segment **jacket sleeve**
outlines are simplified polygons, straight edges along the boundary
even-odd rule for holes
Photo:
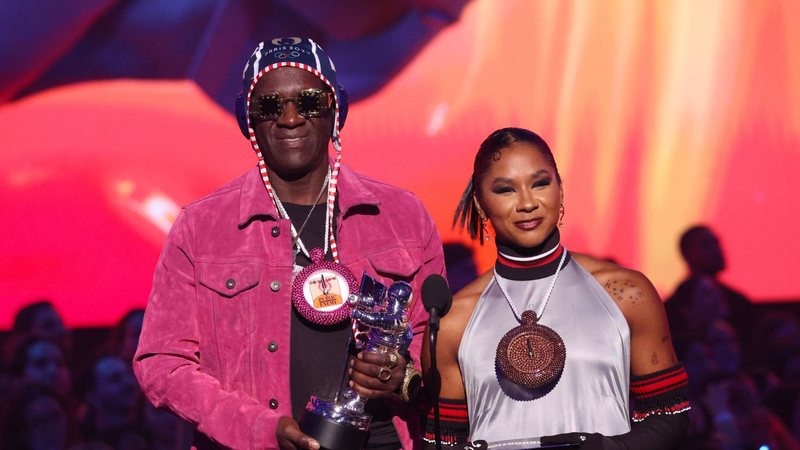
[[[196,426],[198,430],[213,440],[227,447],[238,449],[278,448],[274,433],[279,414],[260,403],[246,392],[224,390],[219,380],[201,370],[195,271],[193,252],[193,238],[189,214],[185,209],[178,217],[169,235],[156,267],[152,291],[146,309],[144,322],[133,366],[143,392],[156,407],[166,407]]]
[[[409,321],[413,331],[413,340],[409,352],[416,367],[420,368],[420,358],[424,333],[428,318],[428,314],[422,303],[421,292],[421,287],[425,279],[430,275],[437,274],[446,278],[444,259],[441,240],[437,229],[432,219],[423,208],[419,214],[425,218],[425,244],[422,254],[423,264],[414,278],[415,298],[409,314]]]
[[[428,320],[428,314],[422,303],[420,290],[423,282],[429,276],[433,274],[445,275],[445,269],[443,253],[440,237],[432,219],[420,204],[418,215],[423,221],[421,228],[423,230],[422,239],[421,265],[411,281],[414,288],[414,298],[409,308],[409,324],[412,328],[413,338],[408,350],[411,362],[417,369],[422,369],[420,360],[425,328]],[[398,408],[398,415],[394,421],[404,449],[420,448],[423,431],[422,415],[416,402],[404,404],[399,399],[394,402]]]

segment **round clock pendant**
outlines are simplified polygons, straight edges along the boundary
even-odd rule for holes
[[[515,384],[530,389],[538,389],[558,380],[564,368],[566,353],[564,342],[558,334],[550,328],[537,323],[538,319],[535,312],[527,310],[522,313],[521,320],[522,324],[514,328],[504,335],[497,348],[496,357],[497,366],[504,377]]]

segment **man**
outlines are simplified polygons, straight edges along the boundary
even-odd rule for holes
[[[351,331],[349,321],[308,295],[315,282],[302,267],[311,265],[323,271],[322,290],[346,289],[346,268],[357,277],[366,272],[388,285],[394,280],[409,280],[416,293],[427,275],[445,273],[440,240],[432,220],[414,195],[357,174],[341,163],[341,132],[348,102],[336,80],[335,67],[322,49],[310,39],[284,38],[260,43],[245,67],[242,98],[237,106],[240,126],[258,156],[259,165],[210,195],[185,207],[173,226],[157,266],[134,367],[146,396],[157,406],[166,406],[195,425],[202,436],[194,440],[198,448],[213,448],[212,441],[231,448],[319,448],[319,443],[301,432],[297,423],[311,394],[331,400],[349,363],[352,389],[370,400],[366,411],[374,415],[366,449],[411,449],[412,439],[406,421],[413,416],[397,397],[408,384],[406,364],[417,364],[426,314],[417,293],[407,309],[415,338],[405,354],[360,353],[348,363],[346,354]],[[328,157],[328,140],[335,146],[335,158]]]
[[[681,237],[679,242],[680,250],[689,270],[689,276],[677,288],[675,292],[667,301],[665,305],[674,338],[679,344],[688,341],[701,338],[715,320],[723,320],[729,322],[736,330],[740,340],[746,339],[748,330],[751,326],[753,320],[751,303],[740,293],[727,286],[718,278],[718,274],[725,269],[725,258],[718,238],[708,226],[697,225],[689,228]]]

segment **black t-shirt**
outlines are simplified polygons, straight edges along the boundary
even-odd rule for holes
[[[347,348],[351,338],[350,320],[331,326],[323,326],[307,321],[293,308],[290,337],[291,352],[290,357],[290,387],[293,417],[297,420],[301,418],[307,404],[312,395],[328,401],[333,400],[343,381],[350,354],[356,353],[353,348]],[[366,448],[370,450],[395,450],[401,447],[399,438],[391,421],[392,416],[383,400],[373,400],[367,403],[366,412],[373,416]],[[326,204],[318,204],[314,209],[300,237],[308,252],[314,248],[324,248]],[[309,214],[312,205],[299,205],[284,203],[283,205],[297,230]],[[310,264],[310,260],[299,251],[294,263],[304,267]],[[333,261],[331,250],[328,249],[325,260]],[[337,207],[334,211],[334,219],[339,212]]]

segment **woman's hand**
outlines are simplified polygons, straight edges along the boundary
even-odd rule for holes
[[[288,450],[296,450],[301,449],[316,450],[320,449],[320,444],[312,437],[303,433],[299,428],[298,423],[290,417],[286,416],[281,416],[278,421],[275,432],[278,443],[281,449]]]
[[[396,391],[401,384],[405,376],[405,367],[407,363],[404,357],[395,352],[383,353],[372,351],[362,351],[351,361],[350,376],[350,387],[361,396],[369,399],[386,397]]]

